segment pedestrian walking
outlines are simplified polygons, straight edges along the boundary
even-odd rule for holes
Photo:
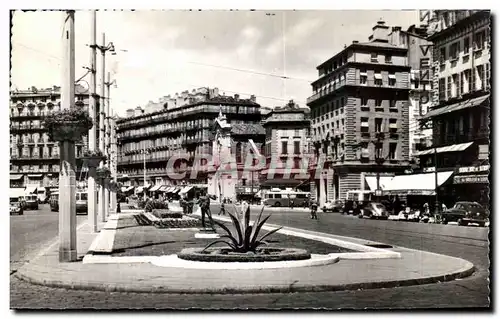
[[[318,219],[317,214],[318,204],[314,198],[311,202],[310,208],[311,212],[311,219]]]
[[[293,209],[294,205],[294,201],[292,198],[290,201],[290,208]]]
[[[226,213],[225,208],[225,204],[223,200],[220,206],[220,210],[218,214],[219,215],[225,215]]]

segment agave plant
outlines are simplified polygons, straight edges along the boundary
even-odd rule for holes
[[[268,244],[264,239],[283,228],[281,227],[277,228],[270,231],[258,238],[260,232],[263,226],[270,217],[272,215],[269,215],[262,220],[261,219],[264,207],[261,210],[257,220],[253,225],[250,225],[250,209],[248,206],[244,213],[244,217],[241,221],[234,215],[230,212],[228,212],[229,216],[236,231],[237,235],[233,235],[230,229],[222,223],[215,220],[213,222],[223,229],[228,234],[220,236],[220,239],[213,242],[206,246],[203,250],[204,251],[208,248],[218,243],[224,243],[234,252],[242,253],[255,252],[259,246]]]

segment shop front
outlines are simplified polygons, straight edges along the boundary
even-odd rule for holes
[[[453,195],[456,199],[456,201],[468,201],[477,202],[486,208],[489,208],[490,204],[490,200],[489,195],[490,191],[489,184],[489,173],[490,165],[483,165],[479,166],[474,166],[458,168],[453,180],[453,189],[451,190]]]

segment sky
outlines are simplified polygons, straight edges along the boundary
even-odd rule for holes
[[[256,94],[258,103],[266,107],[280,106],[293,98],[300,106],[305,106],[306,100],[312,93],[310,82],[317,78],[316,66],[341,50],[354,40],[367,41],[376,22],[382,18],[388,26],[400,26],[404,28],[418,23],[418,11],[387,10],[383,11],[336,11],[332,10],[310,11],[179,11],[173,10],[141,11],[97,11],[97,43],[102,45],[102,33],[106,33],[106,44],[112,41],[117,51],[116,55],[106,54],[106,69],[116,81],[117,87],[111,89],[111,107],[120,115],[125,115],[126,109],[144,106],[150,101],[156,102],[160,97],[200,87],[216,87],[227,95],[239,94],[243,99]],[[11,88],[27,89],[32,86],[42,88],[60,85],[62,48],[61,44],[63,13],[55,11],[41,11],[29,12],[15,11],[12,22]],[[90,59],[90,11],[82,10],[75,13],[76,61],[75,66],[77,79],[84,75]],[[97,54],[97,77],[99,94],[101,79],[101,55]],[[89,76],[85,76],[82,84],[88,88]],[[239,69],[267,75],[233,70]]]

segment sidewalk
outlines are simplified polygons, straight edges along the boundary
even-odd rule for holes
[[[387,288],[399,286],[431,283],[451,280],[473,274],[474,268],[471,263],[462,259],[398,247],[388,250],[402,255],[400,259],[344,259],[334,264],[297,268],[237,270],[212,271],[208,273],[204,270],[173,267],[159,267],[147,262],[137,263],[87,264],[81,262],[59,263],[56,245],[19,269],[15,276],[32,283],[55,287],[109,291],[184,293],[251,293],[352,290],[375,288]],[[83,226],[78,233],[78,257],[84,257],[97,234],[91,233],[88,226]],[[111,217],[105,228],[118,227],[119,214]],[[308,231],[311,235],[338,238],[334,235],[317,233]],[[352,239],[353,245],[369,242],[358,239]],[[343,236],[343,241],[351,239]],[[142,227],[130,225],[126,227]]]

